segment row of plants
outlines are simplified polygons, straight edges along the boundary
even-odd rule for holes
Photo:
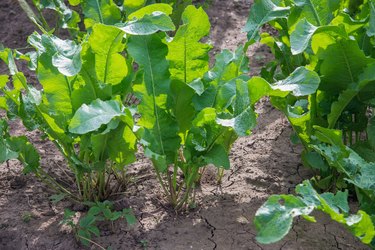
[[[276,59],[266,65],[261,73],[262,78],[251,79],[250,91],[259,97],[265,95],[270,97],[271,103],[285,114],[304,148],[302,159],[304,164],[315,172],[315,177],[296,187],[296,195],[274,195],[257,211],[255,222],[258,233],[257,240],[262,243],[271,243],[282,239],[291,229],[294,216],[301,216],[310,221],[316,221],[310,214],[315,208],[328,214],[334,220],[344,225],[365,244],[375,248],[375,137],[374,119],[373,115],[375,78],[375,39],[375,4],[373,0],[352,1],[258,0],[253,4],[245,30],[248,34],[248,46],[258,41],[270,47]],[[348,203],[348,197],[358,200],[359,208],[357,213],[351,215]],[[267,24],[274,28],[272,33],[260,33],[260,27]],[[311,75],[303,80],[300,73],[310,69]],[[292,91],[287,95],[275,91],[280,89]],[[298,78],[299,84],[294,86],[290,81]],[[320,195],[316,190],[324,193]]]
[[[39,29],[29,37],[28,42],[34,49],[24,55],[17,50],[1,49],[0,57],[9,67],[10,74],[0,76],[0,108],[6,110],[8,118],[1,118],[0,162],[17,159],[24,163],[24,173],[32,173],[57,193],[54,200],[68,199],[92,207],[77,225],[73,223],[74,212],[66,210],[64,222],[76,229],[77,237],[85,244],[92,243],[91,236],[100,234],[95,222],[105,220],[111,221],[122,218],[135,222],[130,210],[112,211],[111,200],[124,190],[129,182],[127,167],[136,160],[137,144],[142,145],[145,156],[151,159],[158,180],[169,204],[179,212],[194,205],[194,191],[206,166],[211,163],[221,170],[230,168],[228,153],[237,137],[249,135],[256,122],[255,104],[264,96],[269,96],[273,105],[285,113],[305,149],[302,155],[303,163],[314,170],[317,175],[310,181],[306,181],[296,188],[297,195],[273,195],[257,212],[255,222],[258,232],[257,241],[267,244],[280,240],[291,228],[294,217],[301,216],[310,221],[316,221],[310,214],[315,208],[330,215],[332,219],[347,226],[364,243],[374,247],[375,223],[374,193],[375,189],[374,147],[375,143],[372,113],[375,77],[374,73],[374,30],[375,10],[373,0],[354,1],[256,0],[245,28],[249,42],[234,52],[224,50],[216,56],[213,66],[209,66],[210,44],[202,42],[210,30],[209,18],[203,9],[192,6],[190,1],[159,1],[69,0],[70,7],[60,0],[47,1],[33,0],[34,7],[21,0],[20,4]],[[40,155],[25,136],[15,137],[8,133],[8,119],[20,118],[28,130],[38,130],[53,143],[66,159],[67,169],[61,170],[71,185],[63,185],[40,166]],[[261,77],[250,77],[246,52],[251,45],[259,41],[269,46],[276,57],[261,71]],[[31,70],[35,71],[41,88],[28,82],[15,63],[19,60],[27,62]],[[43,16],[44,9],[53,9],[59,16],[56,28],[51,28]],[[356,214],[350,215],[348,196],[358,199],[361,208]],[[269,25],[276,30],[270,34],[260,32],[262,25]],[[70,38],[65,40],[58,37],[64,30],[68,31]],[[129,102],[129,98],[132,94],[140,101],[139,105]]]
[[[19,1],[38,28],[27,40],[34,50],[24,54],[4,47],[0,52],[0,58],[9,66],[9,75],[0,75],[0,108],[6,111],[7,117],[1,119],[0,162],[18,159],[24,164],[24,174],[32,173],[57,193],[52,197],[56,203],[64,198],[90,207],[87,215],[81,218],[78,224],[73,223],[75,212],[66,209],[63,222],[75,230],[78,238],[86,245],[92,243],[91,236],[100,234],[96,223],[103,220],[112,221],[125,217],[129,223],[135,222],[131,210],[113,211],[111,200],[121,194],[129,183],[127,172],[129,164],[135,162],[138,143],[143,146],[144,155],[151,159],[158,180],[169,204],[177,211],[185,210],[194,204],[194,191],[206,166],[210,163],[223,170],[230,167],[228,155],[233,142],[240,136],[248,135],[255,124],[256,115],[251,104],[248,88],[248,61],[242,47],[234,52],[224,50],[216,58],[216,62],[210,69],[209,58],[210,44],[200,41],[210,33],[209,18],[203,9],[189,4],[180,15],[178,25],[174,23],[176,14],[181,6],[174,12],[171,4],[125,1],[122,6],[112,1],[68,1],[81,10],[76,12],[67,7],[63,1],[50,1],[34,1],[35,9],[23,1]],[[53,143],[65,158],[67,169],[60,170],[66,179],[62,184],[40,164],[40,155],[25,136],[10,136],[7,121],[18,118],[29,131],[38,130]],[[17,70],[17,61],[26,61],[30,69],[35,72],[40,85],[28,82],[23,73]],[[56,29],[51,29],[42,15],[45,7],[60,13]],[[62,39],[57,36],[59,29],[69,30],[70,39]],[[141,102],[137,105],[129,104],[129,95],[135,95]],[[79,13],[83,13],[84,27],[80,29],[81,19]]]

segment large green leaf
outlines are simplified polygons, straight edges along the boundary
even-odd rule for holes
[[[187,85],[195,79],[202,77],[207,70],[209,65],[208,60],[208,52],[212,46],[199,42],[203,37],[209,34],[210,25],[208,17],[203,9],[198,9],[193,6],[188,6],[182,14],[182,19],[183,23],[179,28],[174,38],[168,45],[169,50],[167,58],[170,62],[170,70],[172,82],[172,90],[174,102],[174,114],[179,124],[180,130],[182,133],[187,130],[188,130],[195,115],[195,111],[192,105],[192,100],[194,93],[193,89]]]
[[[95,23],[100,23],[109,25],[117,23],[121,21],[121,11],[112,0],[86,0],[82,1],[82,5],[83,13],[85,17],[84,22],[87,29],[91,28]]]
[[[116,166],[119,170],[123,170],[123,167],[127,164],[129,164],[135,161],[135,153],[137,149],[137,139],[130,126],[128,126],[132,124],[128,124],[116,122],[115,125],[118,124],[112,130],[106,133],[95,134],[91,135],[91,140],[92,150],[96,161],[101,162],[105,162],[108,158],[117,164]]]
[[[177,31],[171,43],[168,43],[169,52],[167,58],[170,62],[170,71],[172,79],[181,81],[187,84],[191,82],[195,79],[203,76],[203,75],[208,69],[208,51],[210,50],[211,46],[207,44],[200,43],[201,39],[209,34],[210,26],[209,20],[207,15],[202,8],[198,9],[193,6],[188,6],[182,14],[182,24]]]
[[[71,83],[69,78],[61,74],[52,64],[49,55],[43,54],[39,57],[38,64],[38,79],[43,87],[43,101],[42,105],[46,108],[47,113],[54,118],[61,128],[65,128],[67,122],[70,118],[72,114],[71,91]]]
[[[170,17],[162,12],[153,12],[152,14],[143,16],[142,18],[129,21],[125,23],[118,24],[115,26],[123,31],[128,34],[135,35],[149,35],[155,33],[159,31],[174,31],[175,27]]]
[[[165,13],[167,15],[171,15],[173,11],[173,9],[171,5],[163,3],[158,3],[160,4],[152,4],[144,7],[132,13],[127,17],[129,19],[127,20],[139,19],[145,16],[145,15],[149,15],[157,11]]]
[[[332,9],[331,10],[330,0],[295,0],[295,4],[296,8],[293,11],[291,15],[294,16],[298,16],[299,19],[306,18],[306,20],[314,25],[319,26],[327,25],[333,18]]]
[[[354,19],[347,13],[343,12],[338,15],[331,21],[330,26],[332,25],[335,26],[339,26],[343,27],[348,34],[352,34],[355,32],[359,30],[366,25],[367,21],[366,19],[359,20],[355,19]]]
[[[323,52],[318,54],[322,63],[320,67],[321,82],[319,89],[335,93],[338,93],[343,90],[347,89],[349,85],[357,82],[360,75],[368,64],[375,62],[375,59],[367,58],[360,49],[357,42],[352,40],[338,40],[333,44],[328,46]]]
[[[371,193],[374,200],[375,191],[375,174],[373,169],[375,168],[375,164],[367,162],[362,158],[355,152],[349,148],[343,148],[336,145],[317,144],[312,146],[312,148],[325,157],[330,166],[336,169],[341,173],[345,174],[348,181],[358,187]]]
[[[347,216],[349,206],[347,200],[348,196],[348,192],[339,192],[335,195],[328,193],[320,195],[314,190],[309,181],[305,181],[296,187],[296,193],[300,196],[286,195],[272,195],[262,206],[256,213],[254,222],[258,233],[256,238],[260,243],[267,244],[281,240],[291,229],[293,218],[297,216],[301,216],[310,221],[315,222],[315,218],[308,215],[315,209],[321,210],[329,215],[334,220],[346,226],[365,244],[370,244],[375,236],[375,229],[369,215],[360,210],[357,214],[353,215]]]
[[[95,66],[97,79],[102,82],[114,85],[119,84],[127,76],[128,70],[125,58],[121,54],[126,46],[122,41],[124,34],[123,32],[114,27],[101,24],[97,24],[92,27],[92,33],[89,39],[89,43],[95,55]]]
[[[98,98],[103,100],[107,100],[111,98],[112,94],[112,85],[103,82],[97,78],[96,63],[96,58],[101,59],[104,57],[108,58],[108,55],[98,53],[97,55],[94,54],[91,48],[88,43],[84,43],[82,51],[82,69],[79,74],[72,82],[72,93],[71,95],[73,108],[76,110],[83,104],[89,104],[93,101]],[[106,76],[107,75],[113,76],[119,74],[116,72],[112,72],[110,75],[111,70],[107,70]],[[121,77],[121,72],[124,72],[121,68],[119,76],[119,80]],[[99,72],[105,72],[105,68],[99,70]],[[107,67],[107,64],[102,66]],[[117,65],[113,67],[120,67]],[[116,77],[112,78],[116,80]]]
[[[252,7],[250,11],[249,17],[243,31],[247,32],[248,39],[251,44],[259,40],[260,36],[259,35],[259,31],[262,26],[263,25],[273,20],[280,18],[286,18],[289,13],[290,7],[284,7],[278,6],[271,0],[256,0]]]
[[[84,104],[77,110],[72,119],[69,125],[69,132],[77,134],[85,134],[89,132],[94,131],[98,129],[103,125],[107,124],[113,119],[125,115],[121,108],[120,104],[114,100],[104,101],[97,99],[89,105]]]
[[[38,128],[42,123],[40,120],[39,114],[38,113],[35,109],[35,105],[39,105],[41,103],[42,99],[41,92],[31,86],[28,87],[29,92],[25,94],[20,94],[19,116],[22,120],[22,122],[27,129],[30,130],[34,130]]]
[[[339,97],[338,97],[337,101],[333,102],[331,107],[331,111],[327,118],[329,127],[333,129],[337,121],[345,109],[353,99],[363,89],[371,82],[375,81],[375,77],[374,73],[375,69],[375,62],[367,66],[364,70],[362,74],[357,77],[358,81],[350,84],[347,89],[340,93]]]
[[[171,86],[171,94],[170,96],[173,101],[173,113],[178,123],[181,136],[183,137],[186,131],[190,129],[192,122],[196,114],[196,112],[192,103],[192,100],[196,92],[188,85],[180,81],[172,81]]]
[[[228,170],[230,167],[230,163],[227,151],[226,150],[222,145],[216,144],[218,145],[213,146],[203,157],[205,161],[206,164],[212,164],[216,166],[217,167],[221,167]]]
[[[272,85],[272,88],[276,90],[287,91],[292,92],[294,96],[306,96],[315,93],[319,85],[320,81],[319,75],[315,72],[307,69],[304,67],[299,67],[289,76],[285,79],[277,82]]]
[[[178,124],[170,113],[167,107],[167,97],[170,93],[170,74],[168,70],[169,64],[166,58],[168,51],[167,45],[163,41],[164,37],[160,34],[154,34],[149,36],[133,36],[129,38],[128,47],[129,53],[141,67],[144,72],[144,79],[142,84],[138,84],[134,86],[134,90],[142,99],[141,103],[138,107],[141,117],[138,124],[144,128],[143,143],[146,148],[147,155],[152,158],[156,166],[160,171],[164,171],[169,163],[174,162],[175,156],[178,150],[180,143],[180,139],[177,134],[178,132]]]
[[[305,51],[309,45],[310,42],[313,35],[320,32],[327,32],[336,33],[342,36],[343,37],[347,37],[347,36],[344,30],[343,30],[338,26],[321,26],[319,27],[314,25],[310,23],[304,18],[298,22],[295,28],[292,32],[290,36],[291,51],[293,55],[295,55],[301,53]]]
[[[313,208],[305,204],[301,198],[290,195],[272,195],[256,212],[254,221],[257,231],[257,241],[263,244],[267,244],[276,242],[282,239],[290,230],[292,226],[293,218],[297,216],[304,215],[308,215],[312,212]]]
[[[81,46],[72,41],[68,40],[63,40],[57,37],[50,35],[43,34],[42,36],[35,32],[29,37],[28,41],[38,52],[40,56],[43,55],[47,55],[51,61],[53,66],[57,68],[60,73],[66,76],[73,76],[79,73],[82,65],[80,54],[81,50]]]
[[[108,148],[110,157],[113,161],[117,163],[120,169],[125,165],[133,162],[137,159],[135,157],[135,153],[137,150],[137,138],[131,128],[131,127],[123,125],[113,131],[113,135],[109,139]]]
[[[28,41],[38,52],[39,56],[44,55],[48,55],[51,61],[53,66],[57,68],[60,73],[66,76],[73,76],[77,74],[81,69],[82,65],[80,51],[81,53],[81,46],[72,41],[68,40],[63,40],[57,37],[50,35],[43,34],[42,36],[35,32],[29,37]]]

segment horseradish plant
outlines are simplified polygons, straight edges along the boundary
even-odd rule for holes
[[[228,169],[229,165],[228,153],[232,144],[237,137],[249,134],[255,123],[255,115],[249,97],[246,72],[248,61],[241,48],[234,53],[225,50],[217,56],[215,66],[209,70],[209,55],[210,45],[199,42],[209,33],[210,25],[207,14],[202,10],[189,5],[182,14],[182,22],[174,37],[168,37],[166,33],[160,33],[144,36],[133,36],[129,38],[128,45],[129,54],[139,66],[136,83],[133,88],[136,95],[142,100],[137,109],[141,116],[137,124],[140,128],[139,132],[146,156],[152,160],[158,179],[171,204],[177,210],[181,210],[188,205],[192,192],[199,181],[201,169],[209,164]]]
[[[158,68],[154,63],[160,61],[160,53],[150,54],[147,50],[139,51],[135,42],[154,38],[162,44],[166,35],[160,31],[174,31],[174,24],[168,15],[172,13],[172,8],[165,4],[155,4],[132,11],[124,22],[120,20],[112,26],[106,13],[106,8],[100,9],[85,5],[85,23],[87,32],[78,34],[74,41],[61,39],[53,35],[53,31],[47,31],[39,22],[35,21],[42,33],[34,32],[27,41],[35,50],[24,55],[15,50],[1,48],[0,57],[9,67],[9,75],[0,75],[0,108],[6,111],[8,117],[0,119],[0,162],[6,162],[11,159],[19,159],[24,165],[24,173],[33,173],[43,182],[59,194],[54,196],[55,201],[65,198],[91,206],[89,213],[79,221],[78,225],[73,225],[67,217],[67,223],[75,228],[77,236],[85,244],[92,243],[91,236],[100,234],[95,223],[104,219],[113,221],[119,218],[126,218],[129,223],[134,220],[127,209],[122,212],[111,212],[112,205],[107,201],[124,189],[127,182],[126,171],[128,164],[134,162],[139,136],[145,143],[148,137],[144,135],[151,132],[153,137],[156,132],[150,131],[144,123],[141,128],[134,125],[133,116],[136,109],[127,107],[125,103],[134,83],[142,83],[144,77],[145,83],[150,84],[148,76],[152,78],[152,88],[165,90],[165,83],[171,80],[164,66]],[[66,178],[64,185],[59,182],[39,165],[40,155],[25,136],[16,137],[9,135],[7,121],[15,118],[21,119],[25,127],[31,131],[37,129],[58,148],[66,160],[68,169],[61,169]],[[23,73],[17,70],[16,60],[27,60],[31,70],[35,70],[40,86],[28,83]],[[133,56],[138,62],[138,57],[150,59],[151,71],[145,70],[135,71]],[[164,98],[156,91],[151,98],[160,101]],[[143,101],[146,105],[149,100],[146,94]],[[190,11],[201,11],[189,6]],[[212,148],[217,148],[215,139]],[[143,57],[136,53],[145,53]],[[152,142],[156,148],[158,142]],[[182,41],[185,36],[181,33]],[[167,59],[161,58],[162,63]]]
[[[144,147],[146,156],[152,159],[159,181],[173,207],[178,211],[186,205],[194,188],[198,184],[201,168],[211,163],[218,167],[229,168],[228,153],[232,144],[238,136],[247,135],[255,123],[255,114],[252,110],[247,81],[247,60],[241,48],[234,53],[224,51],[218,55],[216,65],[209,70],[209,53],[211,45],[199,42],[209,33],[210,25],[206,12],[189,5],[182,14],[181,25],[172,38],[167,35],[174,33],[175,27],[169,15],[173,13],[173,8],[166,4],[153,4],[139,9],[135,6],[123,5],[128,12],[119,11],[112,1],[103,1],[100,10],[88,1],[82,3],[85,27],[89,32],[77,36],[74,41],[60,39],[49,32],[36,21],[43,34],[35,33],[30,36],[28,41],[36,50],[25,55],[8,49],[1,51],[1,57],[9,66],[12,84],[7,84],[8,76],[2,76],[2,108],[6,110],[9,118],[19,117],[29,130],[39,129],[57,146],[66,159],[75,179],[76,190],[60,185],[38,165],[36,150],[32,149],[32,163],[29,155],[24,155],[24,146],[32,147],[29,143],[17,144],[12,143],[13,138],[3,129],[7,139],[3,141],[6,156],[1,161],[16,158],[25,163],[25,172],[32,172],[57,191],[76,201],[101,201],[109,198],[124,187],[126,165],[133,162],[138,137]],[[14,58],[29,60],[31,68],[35,70],[43,90],[38,90],[28,83],[22,73],[17,70]],[[141,117],[135,127],[132,117],[134,109],[125,108],[124,101],[132,89],[142,102],[137,108]],[[42,6],[62,11],[63,7],[57,0],[47,5],[43,2],[34,1]],[[62,22],[68,28],[70,19],[66,17]],[[111,12],[127,14],[116,16]],[[69,3],[79,4],[78,0]]]
[[[166,5],[157,5],[152,8],[140,9],[131,16],[131,20],[113,25],[105,25],[93,19],[86,23],[90,28],[90,32],[86,34],[80,43],[61,39],[40,27],[44,31],[43,35],[35,32],[28,39],[30,45],[34,47],[36,51],[24,55],[9,49],[3,49],[0,53],[0,57],[10,68],[10,77],[2,75],[0,87],[3,96],[0,97],[1,108],[6,110],[8,118],[19,117],[27,129],[32,130],[39,129],[52,141],[65,157],[77,188],[62,186],[39,166],[39,156],[29,143],[20,143],[26,141],[25,137],[11,138],[3,124],[2,153],[1,162],[15,157],[25,163],[25,173],[33,172],[50,187],[76,201],[102,201],[122,190],[126,183],[126,166],[134,161],[137,141],[131,110],[123,104],[131,88],[135,75],[132,65],[132,58],[126,54],[126,44],[130,37],[155,33],[161,30],[173,30],[174,26],[167,14],[153,11],[158,8],[165,9]],[[17,71],[15,58],[29,60],[31,69],[35,69],[42,91],[27,82],[22,72]],[[167,5],[167,10],[171,13],[173,9]],[[12,84],[7,84],[10,78]],[[67,173],[68,181],[71,175]],[[94,9],[88,13],[98,11]]]
[[[360,209],[356,215],[350,215],[347,203],[348,192],[326,193],[319,195],[307,181],[296,189],[298,196],[287,195],[273,196],[257,211],[255,223],[259,232],[258,240],[263,243],[270,243],[281,239],[290,230],[293,217],[301,215],[309,220],[315,220],[309,215],[314,208],[330,214],[331,218],[345,225],[364,243],[374,247],[375,198],[374,129],[372,113],[375,81],[374,34],[375,4],[373,0],[355,1],[282,1],[258,0],[253,5],[245,29],[248,33],[248,46],[259,40],[270,47],[275,56],[275,60],[269,63],[262,72],[263,78],[254,78],[249,90],[259,97],[266,95],[271,96],[271,102],[286,115],[305,148],[302,157],[304,164],[316,171],[317,176],[312,179],[315,188],[335,191],[348,188],[357,198],[360,204]],[[265,33],[259,34],[260,27],[267,23],[277,30],[276,36]],[[310,78],[299,74],[306,70],[311,70]],[[290,90],[287,95],[274,90]],[[298,85],[291,84],[291,79],[297,79]]]

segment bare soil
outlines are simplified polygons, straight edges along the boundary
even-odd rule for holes
[[[164,206],[161,190],[153,174],[151,163],[140,154],[137,162],[129,167],[130,171],[146,177],[143,181],[130,186],[123,197],[116,201],[116,208],[132,207],[138,220],[137,225],[129,227],[123,222],[116,223],[114,230],[106,224],[101,225],[101,236],[93,240],[100,245],[114,249],[297,249],[368,249],[341,226],[320,213],[316,214],[319,223],[310,223],[303,220],[297,220],[288,236],[284,240],[272,245],[259,245],[255,239],[255,230],[252,222],[256,211],[270,194],[293,193],[294,187],[304,179],[311,177],[311,173],[303,167],[300,161],[301,147],[291,144],[290,139],[292,131],[287,121],[280,112],[271,107],[267,100],[262,100],[256,108],[259,115],[257,127],[251,136],[239,139],[235,144],[230,155],[232,166],[231,170],[226,172],[220,187],[216,183],[216,169],[210,168],[206,171],[201,188],[197,193],[198,207],[190,213],[177,215]],[[60,225],[64,208],[80,210],[80,207],[74,206],[68,202],[62,202],[57,205],[50,203],[49,198],[53,193],[33,177],[22,175],[22,166],[16,161],[11,161],[9,165],[4,164],[0,166],[0,249],[31,249],[35,250],[52,249],[88,249],[80,244],[69,230]],[[246,21],[251,2],[243,0],[224,1],[215,0],[208,12],[212,22],[212,34],[210,38],[215,46],[214,53],[223,48],[233,49],[240,43],[246,41],[246,35],[240,31]],[[23,47],[27,37],[34,29],[15,0],[0,0],[0,42],[11,48]],[[41,153],[43,167],[51,173],[59,172],[59,168],[65,165],[63,158],[50,142],[42,139],[37,131],[27,133],[19,121],[14,121],[11,125],[11,132],[15,135],[26,134]],[[267,48],[257,44],[250,52],[253,75],[257,72],[271,56]],[[0,64],[0,73],[6,73],[5,66]],[[98,249],[93,245],[90,249]],[[29,79],[36,79],[29,75]]]

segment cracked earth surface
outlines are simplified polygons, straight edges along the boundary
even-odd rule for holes
[[[303,167],[300,161],[301,147],[290,143],[291,130],[286,119],[264,99],[256,106],[259,114],[257,127],[251,136],[239,139],[235,144],[231,153],[232,170],[225,172],[221,186],[216,186],[216,170],[209,167],[202,179],[202,185],[197,192],[197,208],[189,213],[178,216],[165,207],[159,186],[152,172],[150,162],[139,154],[137,163],[131,166],[130,170],[144,176],[143,181],[129,187],[124,197],[116,202],[116,208],[132,207],[138,220],[137,226],[129,227],[120,222],[115,224],[115,231],[105,224],[101,225],[101,236],[93,239],[100,245],[114,249],[213,249],[221,250],[236,249],[368,249],[340,225],[332,222],[323,214],[315,213],[318,223],[310,223],[300,219],[296,220],[290,233],[280,242],[270,245],[259,245],[255,239],[256,233],[252,222],[256,211],[270,194],[294,193],[294,187],[304,179],[311,177],[311,173]],[[59,225],[65,206],[78,211],[82,209],[67,202],[54,205],[47,200],[51,194],[46,187],[38,182],[32,177],[21,176],[22,167],[15,161],[11,161],[9,167],[1,164],[0,171],[0,249],[56,249],[86,249],[77,242],[69,230]],[[245,0],[229,1],[215,0],[208,12],[212,23],[212,33],[210,39],[215,46],[214,53],[223,48],[234,49],[238,43],[246,41],[246,35],[240,32],[247,19],[250,2]],[[0,33],[0,41],[6,45],[14,48],[24,46],[24,39],[33,28],[13,0],[0,0],[0,22],[5,24]],[[62,157],[54,148],[52,144],[41,139],[38,132],[26,133],[43,156],[42,164],[48,171],[60,173],[58,168],[65,165]],[[269,51],[262,46],[257,45],[249,52],[253,75],[271,57]],[[25,132],[18,121],[11,124],[12,134],[21,134]],[[21,218],[26,215],[31,215],[30,221],[26,222]],[[0,72],[4,73],[4,65],[0,65]],[[35,79],[30,74],[29,79]]]

